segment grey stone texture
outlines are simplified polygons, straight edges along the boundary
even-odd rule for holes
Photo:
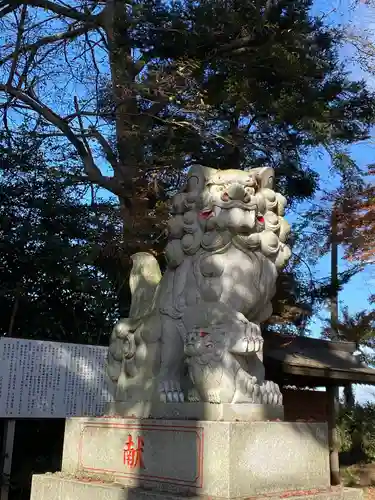
[[[291,251],[286,242],[291,228],[284,217],[287,200],[273,189],[275,175],[273,168],[263,167],[247,170],[218,170],[194,164],[187,174],[186,184],[173,199],[171,205],[171,217],[168,223],[169,241],[165,249],[166,269],[162,276],[157,260],[151,253],[141,252],[131,256],[133,263],[129,280],[132,298],[129,317],[120,319],[112,331],[108,353],[107,373],[116,386],[115,400],[121,402],[133,402],[152,400],[171,403],[175,402],[246,403],[282,405],[282,395],[276,383],[264,380],[263,343],[260,325],[272,315],[272,300],[279,270],[283,268],[291,256]]]
[[[47,474],[45,475],[34,475],[33,479],[31,500],[182,500],[183,496],[155,492],[138,489],[129,489],[117,484],[96,483],[78,480],[65,477],[58,475]],[[293,500],[363,500],[363,493],[361,489],[347,488],[335,488],[302,495],[297,491],[295,495],[287,497]],[[190,496],[188,500],[221,500],[221,498],[211,496],[207,497],[197,496]],[[282,497],[275,495],[271,495],[266,497],[258,497],[258,500],[280,500]]]
[[[325,489],[330,485],[329,460],[326,424],[315,423],[263,422],[221,422],[118,418],[75,418],[67,421],[64,446],[62,473],[78,477],[87,476],[118,483],[131,488],[140,487],[182,496],[186,494],[228,499],[245,498],[291,490]],[[142,467],[131,468],[128,461],[124,460],[124,448],[130,436],[136,448],[138,438],[143,439]]]
[[[166,404],[158,402],[152,403],[143,402],[139,403],[114,402],[108,404],[105,410],[106,416],[121,417],[147,418],[177,420],[194,420],[217,421],[239,421],[248,422],[253,421],[280,420],[284,420],[284,410],[282,406],[263,404],[244,403],[236,404],[209,404],[201,402],[170,403]]]

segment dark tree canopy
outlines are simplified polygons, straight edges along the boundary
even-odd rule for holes
[[[63,179],[47,166],[38,152],[22,143],[22,151],[13,151],[12,156],[2,151],[0,165],[0,289],[1,333],[19,337],[87,343],[99,342],[102,335],[107,334],[118,312],[115,284],[101,270],[99,263],[105,233],[110,233],[114,222],[108,217],[104,228],[95,209],[80,202],[83,191],[66,187]],[[105,210],[112,211],[114,207],[102,205],[100,218],[105,218]]]
[[[87,333],[97,320],[99,331],[118,310],[112,306],[113,293],[125,311],[129,297],[126,284],[130,253],[155,247],[156,254],[163,247],[168,198],[182,185],[187,168],[196,161],[217,168],[274,167],[278,186],[293,206],[313,196],[320,178],[305,157],[313,148],[324,147],[331,153],[335,168],[346,169],[346,147],[365,138],[374,122],[374,95],[363,82],[351,82],[338,56],[342,33],[310,15],[311,0],[231,0],[224,2],[218,0],[163,2],[159,0],[134,1],[125,6],[123,0],[61,2],[57,0],[26,0],[22,3],[0,0],[1,41],[0,54],[0,109],[7,155],[3,161],[2,186],[4,225],[0,242],[8,248],[1,257],[8,268],[7,286],[3,291],[8,320],[25,292],[36,309],[42,302],[35,297],[51,300],[51,315],[58,313],[60,302],[78,309],[61,328],[68,331],[74,327],[73,320],[79,322],[78,331]],[[303,327],[307,316],[324,296],[324,286],[315,286],[297,254],[280,279],[281,286],[275,304],[276,320]],[[20,162],[18,148],[23,135],[38,143],[38,154],[31,157],[25,148]],[[82,193],[99,188],[102,199],[95,197],[95,203],[82,203]],[[55,270],[50,282],[44,275],[46,268]],[[12,261],[10,250],[13,244],[17,260]],[[14,279],[9,280],[9,268],[14,270]]]

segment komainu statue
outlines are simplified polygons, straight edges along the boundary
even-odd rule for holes
[[[217,170],[196,165],[189,170],[185,189],[174,197],[169,224],[169,241],[165,250],[168,267],[162,276],[156,258],[146,252],[132,255],[133,265],[130,278],[132,301],[129,317],[118,322],[112,332],[108,354],[108,374],[116,384],[116,400],[120,402],[157,401],[169,402],[200,401],[215,403],[261,403],[277,405],[282,404],[282,397],[277,384],[264,380],[263,343],[260,326],[272,313],[271,299],[274,295],[277,273],[287,262],[291,253],[286,243],[290,227],[283,217],[287,199],[273,190],[274,173],[271,167],[247,170]]]

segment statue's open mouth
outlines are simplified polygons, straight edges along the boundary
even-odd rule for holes
[[[256,220],[261,223],[262,223],[257,216],[257,206],[253,204],[246,204],[246,210],[243,209],[244,203],[237,201],[233,201],[231,202],[227,202],[221,206],[216,203],[202,209],[199,214],[200,218],[206,221],[210,221],[210,226],[215,225],[219,230],[223,230],[227,228],[243,233],[249,233],[253,231],[256,224]]]
[[[226,201],[216,200],[209,205],[203,208],[200,212],[200,218],[208,219],[215,216],[219,216],[222,209],[229,210],[235,208],[239,208],[245,211],[257,211],[257,203],[247,203],[237,200],[232,200]]]
[[[202,219],[208,219],[215,216],[216,215],[214,210],[210,208],[206,208],[202,210],[201,210],[199,214]]]

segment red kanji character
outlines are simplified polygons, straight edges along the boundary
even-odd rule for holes
[[[144,468],[143,455],[144,439],[141,437],[137,437],[137,445],[138,446],[134,447],[134,442],[131,435],[129,433],[128,439],[125,445],[124,450],[124,464],[132,469],[138,466],[140,468]]]

